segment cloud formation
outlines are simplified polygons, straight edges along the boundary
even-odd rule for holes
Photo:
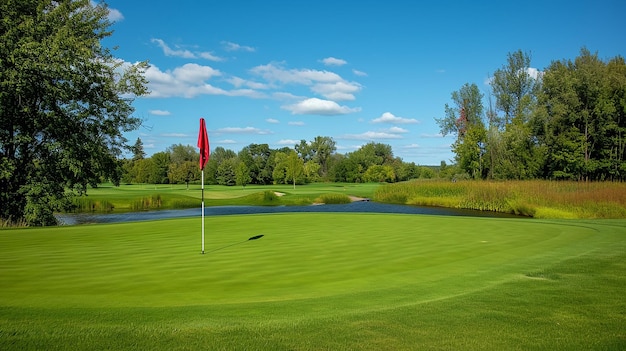
[[[271,131],[258,129],[259,128],[249,127],[242,128],[240,127],[228,127],[224,128],[216,129],[216,133],[233,134],[254,134],[263,135],[272,134]]]
[[[328,57],[321,60],[326,66],[341,66],[347,64],[347,60],[346,62],[345,60],[332,57]]]
[[[229,51],[240,51],[251,52],[255,52],[256,50],[255,48],[248,46],[246,46],[231,42],[227,41],[223,41],[222,43],[224,47],[224,50]]]
[[[170,111],[162,110],[150,110],[149,113],[153,115],[162,116],[167,116],[171,115]]]
[[[370,140],[393,139],[400,139],[403,137],[395,133],[369,131],[364,133],[358,134],[346,134],[341,137],[342,139],[361,140]]]
[[[404,118],[402,117],[398,117],[389,112],[384,112],[381,116],[377,118],[372,120],[372,123],[381,123],[402,124],[415,124],[419,123],[419,121],[415,119]]]
[[[360,108],[351,108],[346,106],[342,106],[333,101],[314,98],[310,98],[301,101],[295,104],[282,106],[282,108],[292,112],[292,114],[301,114],[324,115],[340,115],[352,113],[360,111]]]
[[[193,59],[201,58],[217,62],[224,61],[224,59],[220,57],[214,55],[210,52],[199,52],[195,51],[193,52],[189,50],[177,48],[173,49],[162,40],[163,39],[153,38],[150,42],[156,43],[163,51],[164,55],[169,56]]]

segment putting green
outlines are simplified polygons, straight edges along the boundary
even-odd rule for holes
[[[200,255],[200,218],[121,224],[13,230],[0,231],[0,301],[3,306],[56,307],[163,307],[272,302],[338,297],[344,302],[339,306],[333,304],[332,309],[376,309],[435,300],[468,293],[517,279],[536,279],[535,275],[550,266],[597,248],[602,239],[598,237],[597,225],[586,225],[581,222],[375,214],[313,214],[309,213],[212,217],[206,219],[206,254]],[[378,296],[375,305],[361,306],[373,296]],[[264,234],[259,240],[248,241],[249,236]]]

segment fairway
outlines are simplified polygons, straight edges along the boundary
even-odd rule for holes
[[[206,254],[200,254],[200,222],[198,218],[106,225],[0,230],[0,349],[84,349],[257,349],[280,350],[354,349],[623,349],[625,345],[626,302],[622,295],[626,282],[626,222],[622,220],[592,221],[570,221],[371,214],[309,213],[210,217],[206,218]],[[247,240],[253,236],[262,234],[262,239]]]

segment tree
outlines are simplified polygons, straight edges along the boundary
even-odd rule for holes
[[[310,148],[312,156],[312,160],[316,162],[320,165],[319,171],[322,178],[326,179],[328,174],[329,166],[329,160],[332,155],[336,150],[336,143],[331,137],[327,137],[317,136],[310,144]],[[305,158],[301,158],[306,162],[309,160]]]
[[[247,167],[243,162],[239,162],[235,170],[236,184],[237,185],[241,185],[243,189],[249,182],[250,184],[251,179],[248,168]]]
[[[95,185],[103,176],[116,182],[120,179],[118,157],[128,145],[122,133],[138,128],[141,121],[133,116],[132,97],[147,93],[146,82],[143,73],[147,66],[145,62],[134,65],[127,65],[114,57],[109,49],[101,45],[101,40],[111,35],[106,5],[94,5],[88,0],[29,0],[31,1],[0,1],[0,64],[0,171],[0,217],[12,220],[23,220],[32,225],[48,225],[57,223],[53,213],[69,206],[69,196],[85,193],[88,185]]]
[[[530,68],[531,56],[519,50],[507,55],[507,64],[495,71],[490,84],[495,98],[495,111],[490,109],[490,130],[488,134],[487,147],[490,161],[489,170],[493,178],[514,179],[526,179],[536,177],[539,166],[536,161],[541,159],[541,152],[532,133],[529,122],[537,107],[537,95],[541,86],[540,74]],[[492,144],[495,149],[491,149]]]
[[[465,83],[460,90],[452,93],[451,96],[454,106],[445,105],[445,117],[441,119],[436,119],[443,135],[452,134],[456,134],[456,140],[452,147],[456,161],[460,168],[469,175],[474,178],[482,178],[483,174],[483,164],[482,160],[485,152],[485,148],[486,132],[483,121],[483,107],[482,100],[483,96],[480,92],[476,84],[471,84]]]
[[[170,161],[173,163],[179,164],[188,161],[197,161],[199,158],[199,154],[196,148],[189,145],[175,144],[167,148],[165,152],[169,153]]]
[[[218,184],[217,177],[217,173],[219,165],[226,160],[232,158],[236,158],[237,154],[233,151],[229,149],[225,149],[222,147],[216,147],[211,153],[211,155],[205,167],[205,179],[206,183],[211,184]]]
[[[273,170],[269,161],[272,152],[270,149],[268,144],[250,144],[242,149],[238,154],[239,159],[244,162],[250,171],[250,175],[252,179],[251,183],[255,184],[264,185],[271,184],[273,179],[272,174]]]
[[[394,182],[396,178],[395,172],[391,166],[385,165],[386,166],[380,165],[371,165],[367,170],[364,175],[364,180],[368,182]]]
[[[149,183],[156,184],[166,184],[169,182],[168,175],[168,171],[170,163],[170,154],[167,152],[158,152],[153,154],[151,158],[153,162],[153,172],[149,178]]]
[[[287,165],[286,176],[286,180],[291,180],[295,190],[296,183],[299,178],[304,174],[304,164],[303,160],[299,158],[297,153],[294,150],[287,155],[286,163]]]
[[[236,172],[237,166],[239,162],[237,158],[229,158],[220,163],[217,169],[216,178],[218,184],[223,185],[232,186],[237,184]]]
[[[131,148],[131,150],[133,154],[132,160],[134,161],[142,159],[144,159],[146,155],[144,151],[143,144],[142,140],[138,137],[135,143]]]
[[[626,65],[621,57],[615,58],[606,63],[583,47],[579,56],[573,61],[555,61],[546,69],[537,117],[540,133],[539,138],[547,149],[548,154],[545,170],[548,178],[585,180],[624,179],[626,167],[624,156],[625,147],[623,137],[626,132]]]

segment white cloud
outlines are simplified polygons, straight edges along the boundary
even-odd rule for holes
[[[189,135],[182,133],[164,133],[160,135],[164,137],[186,137]]]
[[[262,90],[271,88],[266,84],[247,80],[246,80],[239,77],[232,77],[225,80],[234,86],[238,88],[244,86],[254,89]]]
[[[408,133],[409,131],[405,129],[399,127],[395,127],[395,126],[390,128],[386,130],[385,131],[385,132],[392,133],[400,134],[404,133]]]
[[[420,148],[420,145],[418,144],[413,143],[413,144],[404,145],[402,148],[407,149],[416,149]]]
[[[217,62],[225,61],[225,59],[221,57],[213,55],[211,52],[197,52],[198,57],[208,60],[212,61]]]
[[[288,125],[295,126],[304,126],[305,124],[304,122],[300,121],[292,121],[288,122]]]
[[[224,45],[224,49],[227,51],[238,51],[255,52],[256,50],[254,47],[240,45],[232,42],[224,41],[221,43]]]
[[[278,100],[300,100],[304,99],[304,97],[295,95],[291,93],[283,92],[274,92],[276,93],[272,93],[272,97]]]
[[[363,76],[361,77],[367,76],[367,73],[365,72],[354,69],[351,71],[357,76]]]
[[[153,115],[162,116],[167,116],[171,115],[170,111],[162,110],[150,110],[149,113]]]
[[[109,11],[108,18],[111,22],[118,22],[123,20],[124,18],[123,14],[118,10],[113,8],[108,8]]]
[[[340,137],[343,139],[364,140],[387,139],[401,139],[402,137],[395,133],[379,132],[369,131],[364,133],[358,134],[347,134]]]
[[[298,140],[287,139],[283,139],[277,142],[279,143],[276,144],[283,145],[289,145],[294,146],[292,145],[297,145],[301,142]]]
[[[177,50],[171,49],[163,40],[156,38],[152,38],[151,42],[155,43],[162,48],[163,52],[166,56],[172,56],[186,58],[196,58],[196,55],[192,52],[188,50]]]
[[[402,124],[415,124],[419,123],[419,121],[415,119],[411,119],[400,117],[395,116],[391,113],[389,112],[385,112],[378,118],[372,120],[372,123],[381,123]]]
[[[543,71],[540,71],[536,68],[528,67],[526,70],[527,74],[534,79],[540,79],[543,75]]]
[[[343,80],[340,76],[333,72],[308,69],[286,69],[279,65],[270,63],[271,64],[257,66],[251,69],[250,72],[260,76],[270,82],[279,82],[285,84],[297,84],[310,85],[319,82],[335,82]]]
[[[151,42],[155,43],[162,48],[164,55],[169,56],[187,58],[192,59],[201,58],[217,62],[225,60],[208,52],[193,52],[189,50],[185,49],[173,49],[169,46],[161,39],[153,38]]]
[[[225,139],[223,140],[217,141],[218,144],[236,144],[238,143],[234,140],[230,139]]]
[[[347,81],[334,72],[309,69],[286,69],[279,63],[269,63],[271,64],[257,66],[251,69],[250,72],[261,77],[269,82],[268,88],[280,88],[281,85],[287,85],[291,84],[309,86],[311,91],[323,97],[328,100],[337,101],[355,100],[354,94],[360,91],[362,87],[359,83]]]
[[[266,122],[273,124],[277,124],[280,123],[279,120],[277,120],[272,118],[268,118],[267,120],[266,118]]]
[[[444,138],[444,137],[441,133],[433,134],[421,133],[420,136],[422,138]],[[450,134],[447,135],[450,136]]]
[[[311,89],[312,91],[325,97],[331,100],[336,101],[355,100],[354,92],[355,93],[361,90],[361,85],[354,82],[339,81],[337,82],[329,83],[325,83],[315,84]]]
[[[270,131],[258,129],[259,128],[249,127],[242,128],[240,127],[228,127],[224,128],[221,128],[215,131],[218,133],[239,134],[254,134],[261,135],[272,134]]]
[[[347,60],[346,62],[345,60],[332,57],[329,57],[322,60],[321,61],[327,66],[341,66],[347,64]]]
[[[350,108],[346,106],[341,106],[334,101],[324,100],[316,98],[309,98],[292,105],[281,106],[282,108],[291,111],[292,114],[324,115],[339,115],[352,113],[360,111],[360,108]]]
[[[153,65],[146,70],[145,76],[148,81],[148,88],[151,92],[149,97],[156,97],[160,98],[176,96],[190,98],[200,95],[210,95],[243,96],[253,98],[266,98],[266,95],[252,89],[245,89],[225,90],[207,83],[207,81],[214,77],[221,76],[221,72],[208,66],[204,66],[193,63],[189,63],[171,70],[162,71],[157,67]]]

